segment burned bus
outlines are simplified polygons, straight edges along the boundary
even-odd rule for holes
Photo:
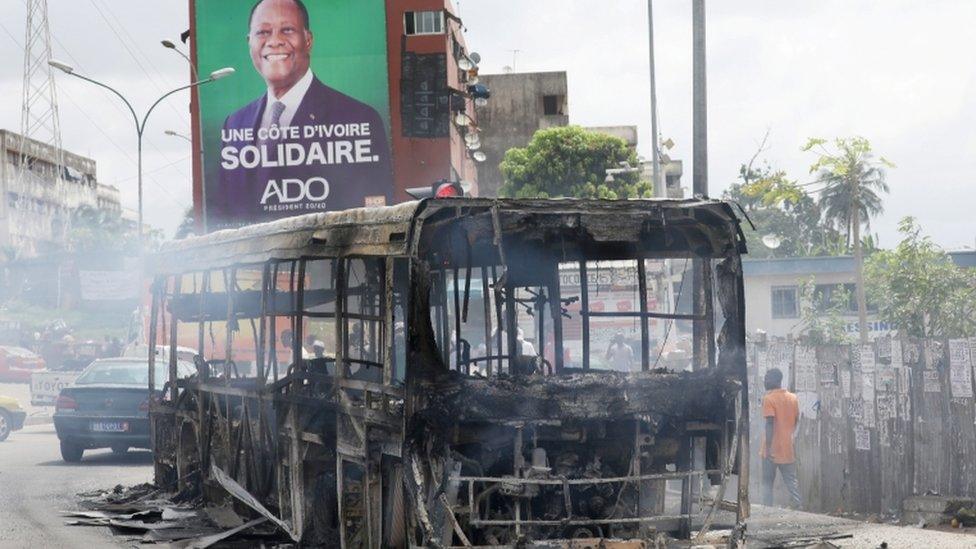
[[[741,537],[748,508],[748,435],[741,257],[746,248],[738,219],[728,203],[710,200],[649,200],[617,201],[444,198],[383,207],[311,214],[166,244],[153,259],[152,345],[196,347],[196,375],[180,379],[171,356],[168,379],[150,379],[150,388],[164,391],[151,410],[157,484],[221,499],[228,491],[304,545],[338,547],[643,547],[667,539],[701,539],[710,526],[725,523],[730,543]]]

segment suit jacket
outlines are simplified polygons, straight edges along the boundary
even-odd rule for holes
[[[207,200],[213,225],[218,228],[261,222],[288,216],[328,210],[337,210],[364,206],[364,197],[382,196],[391,204],[393,192],[391,153],[384,123],[375,109],[327,86],[314,78],[293,117],[290,126],[299,128],[301,135],[298,139],[258,142],[257,133],[267,104],[267,93],[230,115],[224,123],[224,130],[253,129],[254,139],[249,141],[233,140],[221,143],[221,149],[232,146],[239,151],[246,146],[266,146],[272,159],[277,159],[277,146],[279,142],[300,144],[307,155],[314,142],[325,151],[329,150],[329,142],[371,140],[370,154],[377,159],[363,163],[315,163],[282,167],[224,168],[220,164],[217,188],[208,192]],[[305,199],[281,205],[273,191],[265,204],[260,203],[274,180],[281,189],[282,179],[308,180],[317,177],[324,178],[330,187],[326,200]],[[325,125],[370,123],[370,137],[305,137],[304,127]],[[312,186],[312,197],[323,193],[321,182]],[[293,199],[299,187],[292,185],[287,189]]]

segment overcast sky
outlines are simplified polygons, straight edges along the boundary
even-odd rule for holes
[[[976,185],[976,103],[969,99],[976,96],[976,32],[976,3],[971,0],[816,0],[784,2],[780,0],[708,1],[709,170],[711,195],[716,197],[736,177],[739,165],[753,155],[766,129],[771,132],[765,159],[801,182],[811,181],[807,168],[814,159],[799,149],[808,137],[865,136],[898,167],[889,171],[891,189],[884,215],[872,223],[885,246],[895,244],[897,220],[909,214],[919,218],[925,231],[950,250],[976,245]],[[566,70],[569,75],[570,119],[580,125],[639,125],[642,154],[649,156],[650,147],[646,1],[637,0],[459,0],[469,46],[482,54],[482,72],[500,72],[506,64],[518,71]],[[186,1],[48,0],[55,56],[123,91],[140,112],[165,91],[187,81],[186,62],[158,44],[163,37],[175,40],[187,26]],[[58,76],[63,142],[67,149],[97,159],[100,180],[120,187],[126,207],[135,208],[135,141],[132,121],[115,98],[80,81]],[[691,9],[689,0],[655,1],[659,114],[662,134],[677,143],[671,157],[685,159],[685,184],[691,183]],[[147,221],[172,233],[190,202],[190,144],[162,133],[168,129],[189,133],[188,95],[176,96],[155,111],[147,129],[145,206]],[[0,127],[20,130],[21,58],[9,54],[0,67]],[[16,52],[23,42],[24,12],[22,0],[9,0],[0,27],[1,51]],[[229,79],[213,85],[233,85]]]

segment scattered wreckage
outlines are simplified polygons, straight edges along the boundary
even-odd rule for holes
[[[707,200],[599,201],[450,198],[302,216],[166,244],[155,257],[150,340],[155,344],[199,348],[195,377],[178,379],[175,355],[169,359],[169,379],[156,379],[150,366],[150,388],[163,387],[164,398],[151,404],[156,485],[169,490],[198,493],[215,502],[230,493],[260,518],[307,547],[645,547],[665,539],[701,539],[720,511],[735,513],[729,545],[741,539],[748,510],[748,432],[741,254],[746,250],[738,220],[729,203]],[[693,335],[687,372],[662,369],[664,348],[680,333]],[[667,484],[679,486],[680,497],[667,497]]]

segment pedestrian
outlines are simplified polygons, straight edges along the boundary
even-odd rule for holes
[[[790,495],[792,507],[797,509],[801,507],[793,438],[798,423],[799,409],[797,396],[782,387],[783,373],[777,368],[772,368],[765,374],[764,383],[766,392],[763,398],[762,412],[765,419],[765,430],[760,450],[762,460],[763,503],[768,506],[773,505],[773,488],[777,470]]]
[[[622,372],[630,372],[634,366],[634,353],[632,348],[626,343],[623,333],[617,332],[611,341],[605,354],[605,359],[609,364],[609,368],[615,371]]]

